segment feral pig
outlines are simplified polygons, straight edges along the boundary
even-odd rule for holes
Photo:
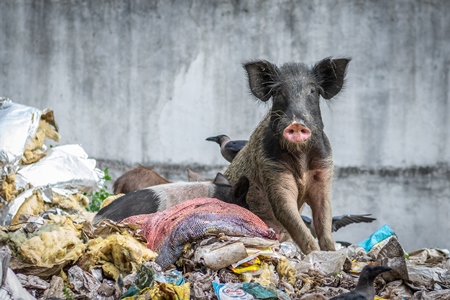
[[[139,166],[128,171],[123,174],[114,182],[113,187],[113,193],[117,195],[118,194],[125,194],[148,187],[161,184],[167,184],[171,182],[163,177],[153,170],[149,168],[143,166]]]
[[[231,183],[236,183],[241,176],[246,176],[250,182],[247,200],[250,209],[278,233],[282,239],[289,235],[306,254],[319,249],[314,238],[300,217],[301,211],[305,203],[311,207],[315,230],[321,250],[335,250],[332,234],[332,218],[329,192],[333,173],[332,149],[328,139],[324,132],[319,103],[320,96],[328,100],[337,94],[343,86],[348,63],[350,59],[342,58],[336,59],[326,58],[311,67],[298,63],[288,63],[279,67],[265,60],[254,61],[243,65],[247,72],[250,89],[254,96],[265,103],[272,98],[271,109],[255,129],[246,145],[242,148],[226,170],[224,174]]]
[[[135,191],[127,194],[113,201],[113,202],[99,210],[92,223],[96,224],[102,220],[107,219],[118,222],[128,217],[140,214],[148,214],[158,212],[187,200],[198,198],[216,198],[225,202],[235,204],[248,209],[245,199],[249,186],[249,180],[244,176],[239,179],[236,184],[232,187],[228,181],[222,174],[218,173],[213,181],[197,182],[181,182],[158,185]]]

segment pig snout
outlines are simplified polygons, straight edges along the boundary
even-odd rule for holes
[[[284,129],[283,133],[283,137],[290,142],[295,143],[302,143],[306,141],[311,135],[311,131],[309,128],[302,124],[294,121],[288,126]]]

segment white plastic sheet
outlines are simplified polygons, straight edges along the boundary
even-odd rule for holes
[[[95,167],[97,162],[93,159],[89,159],[87,154],[80,145],[64,145],[49,149],[46,156],[34,164],[24,166],[18,170],[17,175],[25,182],[30,183],[33,187],[44,186],[55,187],[68,189],[75,188],[83,192],[89,193],[101,187],[103,183],[101,171]]]
[[[13,103],[9,98],[0,97],[0,166],[7,167],[16,167],[22,157],[27,144],[36,133],[39,126],[39,120],[43,112],[35,108]]]

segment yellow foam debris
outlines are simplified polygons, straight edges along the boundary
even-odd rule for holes
[[[113,264],[109,262],[105,262],[102,266],[102,268],[103,272],[106,277],[112,278],[117,281],[119,277],[120,273],[119,269]]]
[[[75,210],[81,213],[87,212],[85,207],[89,204],[89,198],[81,193],[79,192],[72,194],[67,194],[63,195],[53,192],[52,197],[52,204],[45,203],[42,197],[42,195],[39,189],[36,189],[31,196],[26,199],[25,200],[16,213],[11,222],[11,225],[19,224],[19,217],[23,214],[38,215],[51,208],[52,207],[57,207],[67,211]]]
[[[42,147],[45,141],[45,138],[49,138],[55,140],[53,141],[59,142],[60,136],[57,130],[57,126],[54,120],[53,111],[47,110],[41,117],[38,128],[35,135],[28,144],[24,152],[23,156],[21,160],[21,164],[24,165],[33,163],[39,160],[46,155],[44,151],[43,153]]]
[[[261,267],[262,271],[258,278],[255,278],[255,281],[260,283],[261,285],[266,286],[273,285],[273,283],[276,287],[277,282],[277,278],[275,278],[274,272],[275,268],[274,266],[265,262],[261,262]]]
[[[147,248],[145,243],[138,241],[127,232],[120,233],[122,234],[117,233],[109,235],[105,238],[100,237],[93,239],[88,242],[88,250],[78,264],[85,270],[89,270],[95,266],[107,264],[111,264],[116,268],[124,275],[137,272],[141,264],[148,261],[152,261],[156,258],[157,254],[151,250]],[[116,276],[110,265],[107,265],[107,269],[115,276]]]
[[[280,259],[278,263],[276,269],[277,272],[283,281],[285,281],[291,284],[292,285],[294,285],[296,281],[296,275],[297,271],[287,259]]]
[[[43,199],[40,191],[38,190],[34,190],[31,196],[26,199],[20,207],[13,218],[10,225],[14,225],[19,224],[19,218],[21,214],[25,214],[38,215],[44,212],[45,210],[44,200]]]
[[[9,175],[2,175],[0,179],[0,197],[7,201],[11,201],[12,200],[17,196],[18,192],[16,189],[15,178],[15,174],[13,173]],[[0,206],[1,208],[1,203]]]
[[[69,209],[74,209],[78,211],[82,212],[86,211],[86,208],[89,204],[89,198],[81,193],[77,193],[68,195],[62,195],[57,193],[53,193],[52,196],[52,204],[58,206],[58,207],[66,210]]]
[[[147,299],[176,300],[190,300],[190,283],[188,282],[178,286],[173,285],[168,283],[161,283],[155,282],[151,287],[147,287],[140,290],[138,294],[131,296],[123,298],[123,300],[143,300]]]
[[[17,231],[10,234],[10,240],[15,244],[16,254],[21,258],[24,263],[28,263],[37,266],[50,266],[64,262],[77,261],[85,251],[86,246],[81,239],[81,233],[74,225],[70,218],[62,216],[58,216],[55,220],[51,220],[47,223],[43,225],[33,233],[28,235],[22,231]]]

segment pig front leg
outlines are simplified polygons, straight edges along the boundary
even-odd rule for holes
[[[279,241],[283,241],[289,237],[289,236],[284,227],[277,219],[274,214],[272,207],[266,196],[265,192],[260,185],[254,182],[251,182],[250,187],[247,193],[246,197],[246,201],[248,205],[250,211],[257,215],[257,216],[263,220],[268,227],[273,229],[278,236]]]
[[[271,176],[262,176],[266,179],[264,183],[266,193],[276,218],[286,229],[294,241],[301,249],[303,253],[307,254],[318,249],[315,239],[301,218],[297,201],[299,194],[298,186],[292,174],[288,173],[279,173],[273,174],[273,170]]]
[[[319,244],[321,250],[328,251],[335,251],[335,244],[332,235],[332,215],[330,198],[329,194],[330,190],[332,174],[332,170],[316,170],[312,172],[310,183],[307,195],[307,204],[311,207],[314,227]]]

